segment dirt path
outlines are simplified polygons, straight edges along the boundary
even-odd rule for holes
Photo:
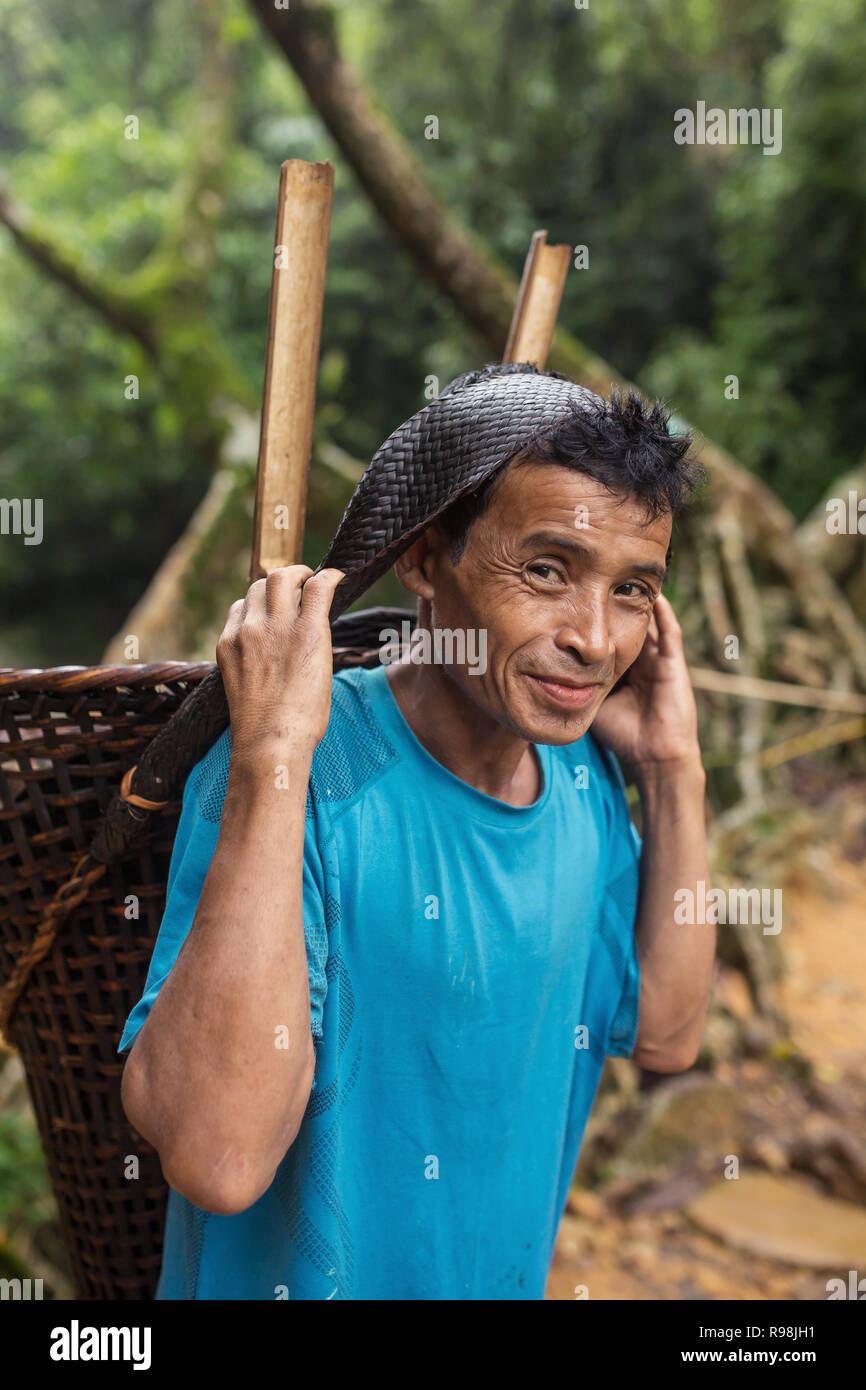
[[[809,1082],[774,1059],[742,1058],[716,1062],[711,1073],[689,1074],[696,1091],[678,1104],[704,1105],[694,1124],[701,1129],[712,1087],[733,1098],[731,1117],[724,1116],[712,1158],[696,1153],[670,1163],[670,1132],[665,1133],[663,1109],[639,1145],[628,1141],[636,1156],[662,1154],[655,1166],[647,1159],[644,1173],[618,1158],[611,1179],[590,1191],[575,1187],[561,1227],[547,1289],[548,1299],[675,1300],[826,1300],[828,1278],[845,1277],[853,1260],[860,1276],[866,1274],[866,928],[866,868],[841,858],[829,860],[822,883],[806,872],[785,891],[785,974],[777,996],[790,1025],[790,1053],[802,1053],[813,1066]],[[742,980],[721,969],[714,997],[730,1004],[746,991]],[[725,1151],[738,1157],[743,1185],[724,1180]],[[756,1174],[766,1201],[750,1206],[747,1190]],[[713,1208],[725,1202],[721,1219]]]
[[[812,883],[805,883],[795,895],[786,954],[788,973],[780,986],[780,1003],[792,1022],[792,1037],[828,1081],[837,1080],[846,1073],[866,1075],[866,879],[863,868],[839,859],[833,866],[834,893],[832,897]]]

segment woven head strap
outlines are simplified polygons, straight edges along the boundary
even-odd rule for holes
[[[576,408],[601,401],[598,397],[556,372],[543,372],[526,363],[486,368],[458,377],[437,398],[394,431],[375,454],[359,482],[320,568],[337,567],[346,573],[335,594],[331,610],[332,621],[379,579],[427,526],[461,495],[473,490],[532,443],[534,438]]]

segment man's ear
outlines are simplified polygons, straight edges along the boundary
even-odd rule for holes
[[[423,599],[432,600],[435,595],[435,588],[431,578],[433,571],[433,553],[436,536],[430,534],[438,529],[433,526],[416,539],[394,564],[394,571],[404,588]]]

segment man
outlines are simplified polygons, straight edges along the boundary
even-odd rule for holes
[[[332,674],[328,613],[342,571],[292,566],[272,573],[232,606],[217,648],[232,724],[188,777],[162,923],[145,991],[122,1036],[125,1108],[136,1129],[156,1146],[170,1189],[160,1298],[540,1299],[588,1113],[606,1055],[629,1056],[652,1072],[679,1072],[694,1064],[705,1014],[715,945],[713,927],[685,928],[674,923],[676,889],[708,880],[697,720],[677,620],[662,593],[674,518],[697,481],[686,439],[670,436],[663,408],[616,394],[610,404],[548,373],[492,367],[460,379],[394,436],[406,482],[405,440],[444,428],[455,458],[514,418],[546,421],[478,483],[474,464],[451,483],[453,500],[403,546],[395,570],[417,602],[419,631],[484,634],[484,642],[439,644],[440,663],[408,661]],[[620,758],[640,793],[643,841],[631,827]]]

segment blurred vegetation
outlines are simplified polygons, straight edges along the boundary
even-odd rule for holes
[[[256,410],[262,378],[276,171],[284,157],[332,158],[337,174],[328,274],[317,426],[362,463],[396,424],[423,404],[426,375],[444,380],[479,361],[479,346],[385,234],[290,70],[240,0],[154,0],[124,11],[86,0],[72,11],[59,0],[0,0],[5,43],[0,59],[0,147],[11,191],[59,240],[69,258],[122,287],[157,326],[158,357],[89,309],[0,235],[0,492],[46,499],[42,546],[4,537],[0,561],[7,612],[0,655],[6,665],[93,661],[144,588],[206,489],[219,431],[207,407],[219,387]],[[862,0],[760,0],[743,10],[720,3],[620,3],[579,12],[566,0],[441,0],[421,6],[386,0],[378,5],[338,6],[342,49],[407,140],[443,200],[516,272],[535,226],[590,251],[589,268],[569,276],[561,321],[624,374],[676,401],[677,409],[766,479],[799,518],[859,456],[866,433],[863,231],[866,200],[861,86],[866,46]],[[753,146],[673,146],[672,111],[701,99],[709,104],[783,107],[783,155],[766,158]],[[199,219],[205,277],[176,258],[199,254],[179,233],[190,217]],[[183,201],[202,159],[213,163],[193,207]],[[724,376],[739,375],[740,401],[724,399]],[[439,140],[423,137],[428,114],[439,116]],[[129,373],[140,377],[140,399],[124,398]],[[139,139],[124,139],[124,120],[138,116]]]
[[[94,662],[185,527],[211,480],[227,427],[214,404],[225,398],[257,411],[263,371],[277,169],[284,158],[331,159],[336,168],[316,428],[331,447],[364,464],[391,429],[424,404],[425,378],[445,381],[489,355],[385,232],[298,82],[242,0],[145,0],[111,8],[102,0],[0,0],[0,173],[11,199],[25,207],[72,268],[119,297],[134,321],[118,328],[32,261],[0,230],[0,496],[44,498],[46,531],[39,547],[2,537],[0,579],[5,596],[0,663],[15,666]],[[568,277],[560,321],[624,375],[659,395],[767,482],[799,519],[860,459],[866,439],[866,264],[866,129],[861,101],[866,48],[863,0],[755,0],[744,8],[712,0],[623,0],[578,11],[570,0],[388,0],[360,5],[336,3],[341,47],[407,142],[442,201],[516,274],[535,228],[547,226],[550,240],[589,247],[589,267]],[[46,1269],[52,1290],[63,1291],[63,1261],[39,1150],[13,1061],[0,1059],[0,1088],[9,1104],[0,1117],[0,1274]],[[674,146],[673,111],[701,100],[723,107],[781,107],[784,152],[769,158],[754,146]],[[329,536],[319,521],[307,539],[315,564]],[[725,399],[724,380],[739,376],[739,401]],[[439,140],[424,139],[429,115],[439,117]],[[139,139],[123,136],[129,115],[139,118]],[[124,395],[128,376],[140,379],[138,400]]]
[[[0,1278],[42,1278],[45,1297],[69,1297],[71,1293],[67,1258],[59,1230],[56,1207],[50,1186],[45,1160],[27,1098],[23,1067],[16,1056],[0,1051]]]

